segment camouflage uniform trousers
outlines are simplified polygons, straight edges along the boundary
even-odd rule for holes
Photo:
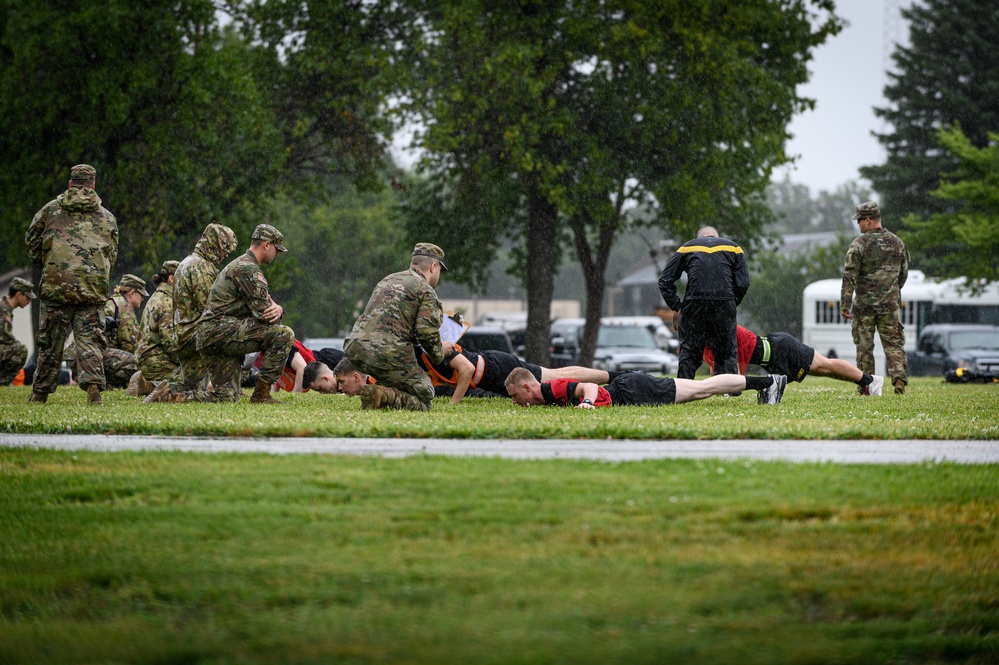
[[[423,411],[430,410],[435,393],[430,377],[416,362],[415,354],[411,353],[407,357],[387,356],[380,355],[376,349],[364,346],[352,339],[345,341],[344,350],[347,357],[356,369],[375,378],[378,384],[397,389],[401,393],[394,402],[389,404],[389,408]]]
[[[192,338],[188,343],[180,345],[177,352],[179,364],[176,376],[166,378],[170,383],[170,389],[174,394],[184,393],[185,401],[204,402],[216,402],[215,393],[209,389],[210,381],[208,362],[197,350],[196,341]]]
[[[0,348],[0,386],[6,386],[11,384],[14,380],[19,372],[24,366],[28,353],[26,345],[16,340]]]
[[[37,393],[53,393],[57,388],[65,341],[72,330],[76,345],[79,349],[79,385],[85,391],[89,385],[97,385],[103,391],[106,385],[102,352],[106,345],[103,304],[87,305],[74,305],[58,303],[41,298],[40,307],[39,328],[36,335],[37,367],[34,378],[33,391]]]
[[[134,354],[117,348],[105,348],[102,353],[102,363],[107,386],[114,388],[126,388],[131,377],[138,368]],[[65,348],[63,357],[66,362],[68,368],[73,375],[77,377],[76,342]]]
[[[240,385],[242,360],[245,354],[260,351],[264,357],[258,379],[269,384],[275,383],[283,372],[294,341],[294,332],[289,326],[265,323],[254,318],[240,319],[233,317],[224,317],[210,323],[213,336],[220,336],[221,331],[226,332],[222,340],[205,345],[200,343],[203,328],[199,328],[199,345],[213,383],[216,399],[221,402],[238,402],[241,395]]]
[[[875,344],[874,334],[877,329],[885,352],[887,373],[893,382],[900,379],[907,384],[907,362],[904,346],[905,340],[904,329],[897,311],[892,313],[871,315],[855,315],[852,321],[852,334],[857,352],[857,368],[868,374],[875,374],[874,348]]]
[[[147,381],[158,382],[163,380],[174,381],[179,380],[181,373],[181,369],[179,365],[166,356],[152,357],[146,357],[139,365],[139,370],[141,370],[143,376]]]

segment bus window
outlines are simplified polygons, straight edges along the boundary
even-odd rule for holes
[[[838,301],[815,301],[816,310],[815,323],[822,324],[836,324],[843,323]]]

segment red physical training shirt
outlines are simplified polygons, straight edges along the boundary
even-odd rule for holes
[[[576,406],[579,402],[574,395],[576,387],[580,382],[570,379],[557,379],[541,384],[543,397],[544,395],[546,405],[555,404],[559,406]],[[593,404],[596,407],[610,406],[612,402],[610,395],[606,389],[598,386],[598,395]]]
[[[737,328],[738,364],[740,374],[744,375],[757,344],[757,335],[740,325]],[[706,345],[703,354],[703,361],[714,371],[714,355]]]

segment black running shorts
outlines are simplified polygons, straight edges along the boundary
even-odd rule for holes
[[[611,396],[613,405],[666,405],[675,403],[676,395],[676,384],[672,378],[660,378],[639,372],[629,372],[618,375],[605,387]]]
[[[783,374],[791,381],[801,382],[809,373],[809,369],[815,354],[814,349],[804,344],[789,334],[777,332],[779,333],[772,333],[766,337],[771,347],[771,358],[769,363],[762,366],[771,374]]]
[[[519,367],[527,368],[539,382],[542,376],[541,367],[521,360],[516,356],[503,352],[486,350],[478,353],[485,361],[485,366],[482,377],[477,385],[478,388],[502,395],[508,395],[504,383],[512,370]]]

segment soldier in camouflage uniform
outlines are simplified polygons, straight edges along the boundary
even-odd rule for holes
[[[36,213],[25,236],[28,254],[34,265],[42,269],[39,329],[36,335],[38,361],[30,402],[46,402],[48,394],[56,391],[65,340],[71,329],[79,349],[80,387],[86,390],[90,404],[101,404],[100,392],[106,385],[101,351],[107,346],[104,333],[103,306],[109,290],[109,281],[117,256],[118,230],[115,216],[101,205],[101,200],[95,192],[96,171],[91,165],[81,164],[72,167],[68,189]]]
[[[294,339],[294,330],[280,323],[284,308],[274,302],[269,293],[268,284],[260,266],[274,261],[278,253],[287,251],[283,243],[283,235],[273,226],[261,224],[252,232],[250,250],[228,264],[219,274],[212,286],[202,319],[198,325],[196,337],[199,351],[207,358],[216,395],[219,401],[237,402],[241,395],[238,386],[243,355],[261,351],[263,360],[250,403],[279,403],[270,396],[270,387],[281,376]]]
[[[203,315],[211,288],[219,272],[218,265],[235,249],[237,242],[234,232],[228,227],[213,221],[207,225],[193,252],[184,259],[177,268],[174,275],[174,333],[176,337],[176,355],[181,369],[179,381],[169,381],[165,389],[158,385],[156,390],[146,398],[145,402],[162,401],[187,401],[210,402],[215,401],[215,393],[209,390],[210,376],[207,362],[198,351],[196,337],[197,326]]]
[[[126,393],[133,396],[150,394],[154,387],[153,382],[168,380],[175,381],[180,378],[180,367],[177,358],[177,343],[174,331],[174,278],[179,262],[172,260],[164,262],[159,273],[153,276],[152,281],[156,288],[146,305],[141,318],[139,340],[136,351],[136,358],[139,371],[134,373],[129,383]]]
[[[875,372],[874,349],[874,332],[878,330],[886,355],[887,373],[891,378],[896,394],[903,394],[907,383],[904,329],[899,316],[900,292],[908,276],[909,254],[902,240],[882,227],[879,207],[875,201],[859,204],[852,218],[857,220],[863,235],[853,241],[847,253],[841,291],[841,314],[846,319],[852,319],[852,331],[857,350],[857,367],[868,375]]]
[[[119,321],[116,334],[108,337],[109,347],[116,348],[135,354],[140,333],[140,328],[137,313],[143,298],[150,296],[145,289],[145,281],[137,276],[130,274],[124,274],[121,279],[119,284],[115,289],[114,295],[105,304],[105,317],[115,317],[116,313]]]
[[[115,290],[113,296],[106,301],[104,307],[105,320],[115,318],[118,322],[113,334],[106,334],[108,345],[102,352],[102,359],[106,381],[108,387],[125,388],[138,368],[135,353],[140,330],[136,311],[141,305],[143,297],[148,297],[144,280],[132,274],[124,274]],[[72,374],[76,376],[76,346],[75,342],[65,349],[63,358]]]
[[[443,262],[444,252],[440,247],[429,243],[418,243],[414,249],[409,270],[389,275],[377,284],[362,315],[358,319],[344,345],[345,355],[358,370],[375,378],[377,385],[366,385],[359,390],[363,408],[394,408],[425,411],[430,409],[435,390],[429,377],[416,361],[415,348],[418,343],[433,363],[440,363],[452,347],[447,341],[442,344],[439,332],[443,319],[443,309],[434,289],[439,282],[441,271],[448,270]]]
[[[10,385],[24,366],[27,356],[27,347],[13,336],[12,328],[13,324],[13,309],[27,307],[31,300],[36,298],[34,291],[34,285],[29,281],[22,278],[14,278],[9,285],[8,296],[0,298],[0,386],[6,386]]]

